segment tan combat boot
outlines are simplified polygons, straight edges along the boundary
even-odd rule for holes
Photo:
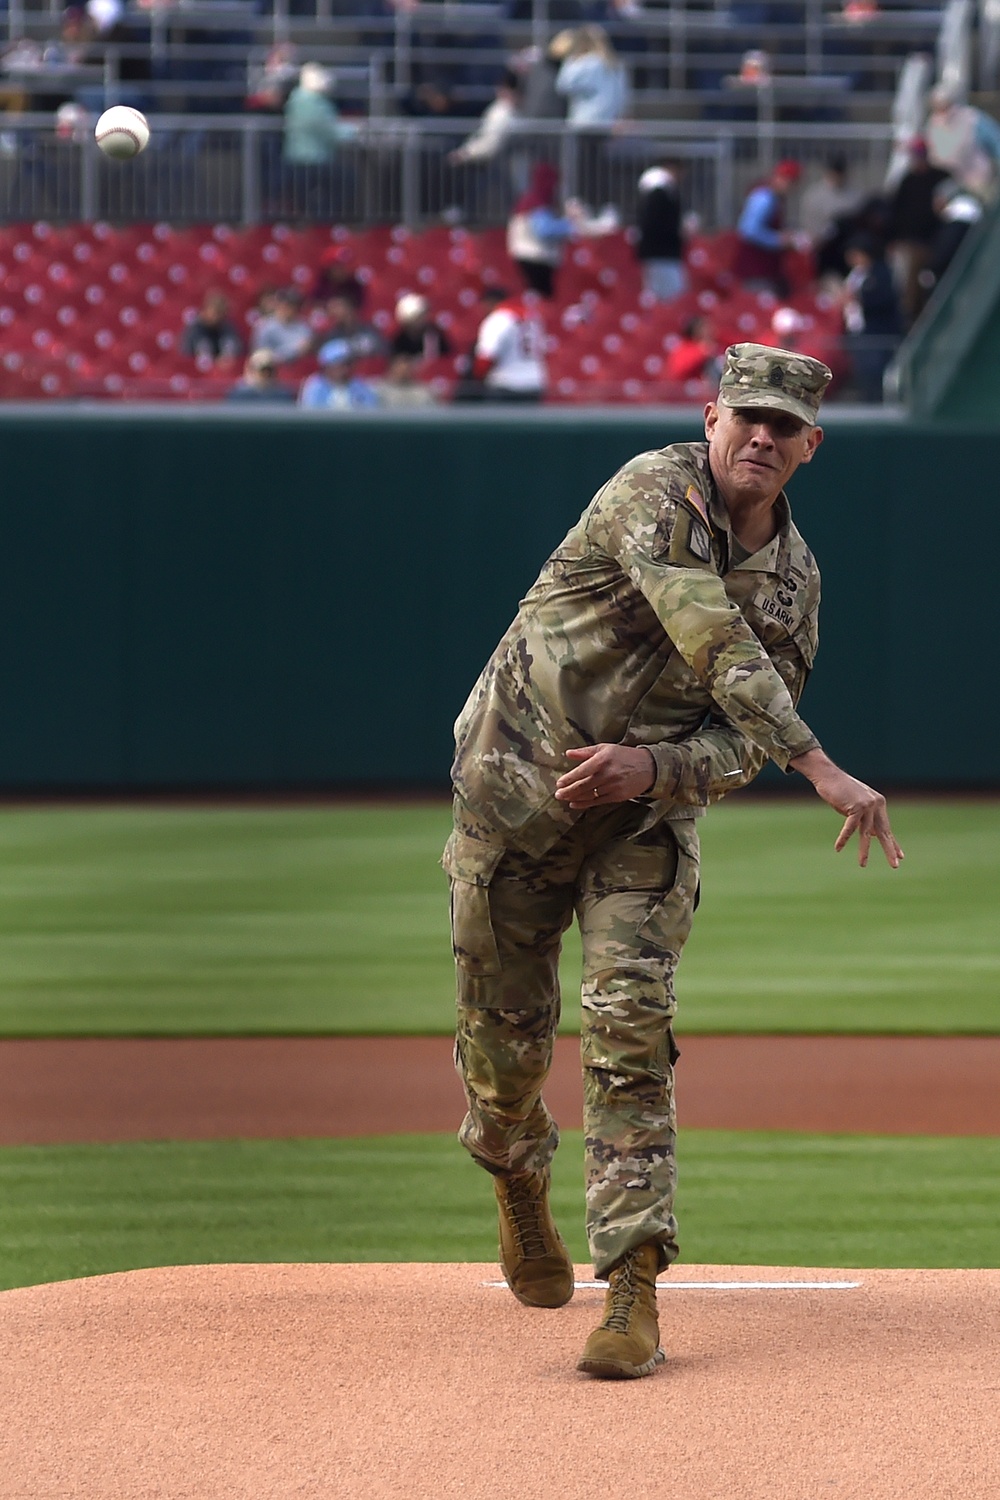
[[[499,1212],[499,1259],[506,1282],[517,1299],[528,1307],[560,1308],[571,1300],[574,1288],[574,1269],[567,1250],[553,1221],[549,1207],[547,1174],[524,1173],[493,1179]]]
[[[659,1331],[655,1295],[656,1276],[659,1265],[659,1251],[656,1243],[648,1242],[628,1252],[610,1272],[603,1321],[590,1335],[577,1368],[591,1375],[611,1379],[637,1378],[652,1373],[666,1358],[659,1344]]]

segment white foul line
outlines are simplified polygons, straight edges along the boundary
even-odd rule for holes
[[[861,1287],[862,1283],[855,1281],[844,1282],[820,1281],[813,1282],[801,1281],[719,1281],[703,1282],[667,1280],[657,1282],[657,1291],[688,1290],[727,1291],[762,1290],[831,1290],[854,1289]],[[607,1281],[592,1280],[574,1282],[575,1289],[607,1289]],[[505,1289],[508,1283],[502,1281],[482,1283],[485,1287]]]

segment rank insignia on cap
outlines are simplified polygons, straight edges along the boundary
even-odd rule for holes
[[[821,361],[798,352],[750,343],[731,345],[726,351],[718,398],[723,405],[736,408],[765,408],[786,411],[810,426],[815,424],[822,397],[832,377],[832,371]]]

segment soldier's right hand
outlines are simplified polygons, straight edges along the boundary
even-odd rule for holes
[[[892,832],[884,796],[839,768],[821,749],[814,749],[791,761],[790,765],[809,779],[818,795],[846,819],[834,844],[837,852],[843,849],[856,831],[859,839],[859,866],[867,867],[871,842],[874,837],[880,844],[891,867],[896,869],[904,857],[903,852]]]

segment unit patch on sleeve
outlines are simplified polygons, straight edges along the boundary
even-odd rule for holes
[[[754,607],[773,619],[787,630],[791,631],[794,623],[794,618],[790,611],[778,604],[771,595],[760,591],[752,601]]]
[[[705,563],[710,563],[712,558],[710,533],[700,521],[692,518],[689,532],[688,547],[692,556]]]

